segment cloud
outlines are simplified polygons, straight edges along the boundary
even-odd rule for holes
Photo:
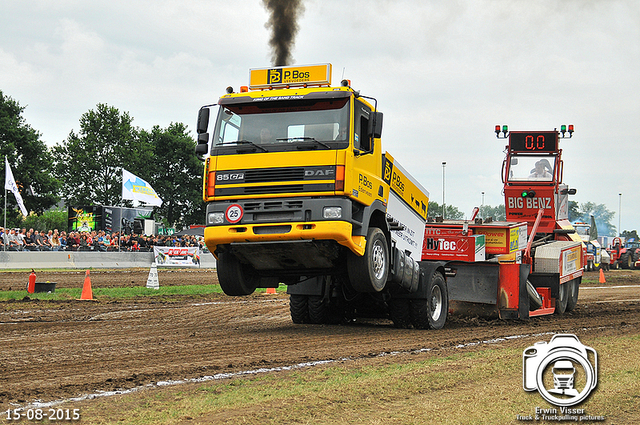
[[[484,190],[486,204],[502,203],[500,173],[504,144],[493,135],[494,124],[508,124],[510,128],[550,130],[564,124],[576,125],[575,138],[563,142],[565,181],[579,190],[573,201],[604,203],[613,211],[618,211],[618,193],[623,193],[622,228],[640,227],[640,200],[632,199],[638,179],[637,153],[640,81],[640,3],[634,0],[447,1],[423,0],[307,0],[292,54],[297,63],[333,63],[335,85],[344,77],[351,79],[354,88],[376,98],[384,115],[383,146],[441,202],[442,160],[447,162],[447,201],[466,212],[478,203]],[[49,145],[62,140],[78,123],[80,116],[99,103],[107,103],[131,114],[135,125],[145,128],[181,121],[193,128],[199,106],[215,102],[227,86],[247,85],[249,69],[270,65],[268,14],[260,0],[230,3],[220,0],[129,2],[120,1],[9,2],[2,9],[8,18],[0,28],[0,89],[26,106],[25,117]],[[625,179],[609,175],[613,168],[624,170]]]

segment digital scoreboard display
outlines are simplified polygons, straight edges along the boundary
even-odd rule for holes
[[[558,133],[554,131],[550,131],[548,132],[510,132],[509,137],[509,146],[511,151],[522,152],[554,152],[557,150],[558,142]]]

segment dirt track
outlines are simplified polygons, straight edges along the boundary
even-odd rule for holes
[[[566,332],[595,335],[634,331],[640,329],[640,271],[618,271],[608,273],[610,289],[597,289],[599,284],[583,285],[577,310],[564,316],[548,316],[525,321],[508,321],[453,317],[442,331],[394,330],[389,320],[363,321],[347,326],[292,325],[289,317],[288,299],[285,294],[231,298],[221,295],[155,300],[145,299],[122,301],[62,301],[58,302],[27,300],[0,303],[0,411],[37,400],[50,401],[101,391],[131,388],[160,381],[189,378],[264,367],[291,365],[307,361],[375,356],[385,352],[451,347],[475,341],[515,335],[529,335],[547,332]],[[148,270],[91,273],[93,287],[145,285]],[[160,270],[160,285],[177,285],[215,282],[215,274],[205,271],[182,272]],[[39,275],[38,280],[56,281],[59,287],[80,287],[85,273],[52,273]],[[0,290],[20,289],[26,285],[25,274],[0,273]],[[522,344],[533,342],[524,338]]]

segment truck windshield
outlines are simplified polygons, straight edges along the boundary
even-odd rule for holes
[[[536,181],[544,181],[551,182],[553,179],[555,164],[555,156],[550,156],[513,155],[510,160],[508,181],[513,182]]]
[[[224,105],[220,107],[213,136],[213,144],[212,155],[260,152],[272,152],[292,150],[337,149],[348,147],[349,99],[332,99],[317,101],[268,101],[245,104]]]
[[[576,223],[573,224],[573,225],[576,231],[576,233],[582,236],[589,236],[590,227],[589,226]]]

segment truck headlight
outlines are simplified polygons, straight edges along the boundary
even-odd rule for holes
[[[342,207],[324,207],[323,210],[323,218],[328,219],[338,219],[342,217]]]
[[[215,224],[223,224],[224,222],[224,213],[222,212],[213,212],[208,214],[208,224],[212,225]]]

